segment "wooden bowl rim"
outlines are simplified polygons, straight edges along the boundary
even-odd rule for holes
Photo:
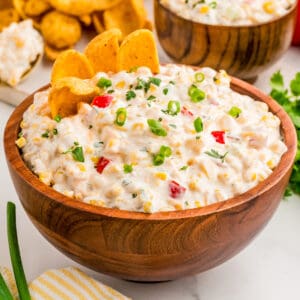
[[[298,2],[300,3],[300,0],[296,0],[296,1],[292,7],[287,13],[283,15],[267,21],[256,24],[242,25],[229,25],[209,24],[203,23],[198,21],[194,21],[189,19],[187,19],[177,14],[161,3],[161,0],[153,0],[158,3],[159,7],[161,7],[167,11],[173,16],[190,23],[195,24],[206,26],[210,28],[225,29],[240,29],[253,28],[262,26],[278,22],[278,21],[287,17],[294,13],[296,10]],[[155,13],[154,16],[156,15]]]
[[[34,95],[37,92],[45,90],[49,88],[49,84],[41,88],[30,95],[19,105],[15,109],[11,115],[6,125],[4,135],[4,146],[7,162],[18,176],[35,190],[53,201],[73,209],[80,210],[91,214],[95,216],[100,216],[114,218],[136,220],[164,220],[181,219],[204,216],[230,209],[250,201],[259,196],[278,184],[283,177],[292,167],[297,149],[297,138],[295,128],[290,118],[280,105],[255,87],[237,78],[231,77],[231,88],[239,93],[248,95],[254,99],[265,102],[268,106],[270,111],[274,113],[281,121],[281,130],[288,150],[282,157],[279,164],[273,171],[270,176],[253,188],[242,194],[224,201],[212,204],[199,208],[189,209],[177,211],[159,212],[148,214],[141,212],[135,212],[95,206],[72,199],[56,191],[52,188],[42,183],[38,178],[26,165],[15,142],[20,129],[20,124],[23,114],[28,107],[32,104]]]

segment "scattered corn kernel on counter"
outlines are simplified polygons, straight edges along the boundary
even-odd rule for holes
[[[22,149],[24,159],[34,173],[38,175],[41,181],[68,196],[84,202],[101,206],[148,213],[194,208],[225,200],[248,190],[270,175],[287,149],[280,134],[280,120],[269,111],[266,104],[239,94],[230,89],[230,78],[224,71],[218,72],[208,68],[196,70],[189,67],[169,64],[160,68],[160,73],[154,75],[149,68],[142,67],[126,72],[108,73],[100,72],[87,82],[102,89],[103,93],[99,96],[95,96],[91,103],[80,103],[77,115],[52,118],[48,101],[49,90],[37,93],[32,104],[26,112],[21,126],[22,130],[16,144]]]

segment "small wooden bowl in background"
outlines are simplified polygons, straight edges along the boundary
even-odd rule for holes
[[[165,281],[205,271],[218,265],[232,257],[245,247],[265,226],[278,206],[289,180],[296,152],[296,135],[294,126],[285,111],[273,100],[249,84],[233,78],[231,86],[237,92],[248,95],[267,104],[272,112],[280,118],[282,134],[288,149],[271,175],[257,186],[237,197],[201,208],[178,211],[147,214],[93,206],[66,197],[40,181],[25,164],[15,143],[18,135],[23,114],[33,101],[33,95],[30,96],[15,109],[6,126],[4,137],[4,144],[7,162],[14,185],[23,206],[32,222],[47,240],[66,255],[78,262],[97,271],[121,278],[138,281]]]
[[[159,41],[166,53],[177,63],[205,67],[210,67],[217,70],[224,69],[231,75],[253,82],[259,74],[276,62],[286,51],[289,47],[291,43],[295,25],[296,17],[296,5],[285,15],[269,22],[255,25],[239,26],[230,26],[208,25],[185,19],[162,5],[160,0],[154,0],[154,5],[155,25]]]

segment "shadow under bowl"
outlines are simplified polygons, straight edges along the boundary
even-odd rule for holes
[[[154,0],[154,10],[156,30],[160,44],[170,58],[177,63],[197,66],[202,67],[210,67],[217,70],[224,69],[231,75],[252,82],[256,79],[259,74],[267,69],[277,61],[287,50],[290,47],[295,26],[296,18],[296,5],[285,15],[268,22],[255,25],[237,26],[208,25],[183,18],[161,4],[161,0]]]
[[[271,111],[281,120],[282,135],[289,150],[283,155],[279,164],[268,178],[247,192],[231,199],[201,208],[177,211],[147,214],[93,206],[66,197],[40,181],[25,164],[15,142],[19,132],[23,114],[33,102],[33,94],[24,100],[13,112],[5,128],[4,145],[7,162],[14,185],[23,207],[35,226],[47,240],[63,253],[83,265],[109,275],[135,281],[154,282],[171,280],[204,271],[219,265],[238,253],[263,229],[275,211],[281,199],[289,180],[296,152],[296,135],[294,126],[287,114],[276,102],[252,86],[240,80],[232,78],[231,87],[236,91],[266,103]]]

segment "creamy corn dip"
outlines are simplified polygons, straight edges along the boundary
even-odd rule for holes
[[[249,25],[262,23],[270,21],[275,18],[285,15],[293,6],[296,2],[296,0],[272,0],[268,1],[264,0],[214,0],[167,0],[161,0],[161,3],[180,16],[189,20],[206,24],[219,25]]]
[[[148,68],[142,67],[132,72],[123,71],[116,74],[99,73],[91,81],[104,89],[102,96],[97,96],[91,104],[81,103],[78,114],[60,119],[59,115],[53,119],[49,117],[48,90],[35,94],[34,102],[25,113],[21,125],[22,130],[16,143],[22,150],[24,160],[41,181],[53,187],[56,191],[84,202],[101,206],[148,213],[177,210],[200,207],[230,198],[245,192],[267,178],[278,164],[282,156],[287,150],[280,133],[280,120],[269,111],[266,104],[237,93],[230,88],[230,77],[223,71],[218,73],[210,68],[203,68],[196,71],[189,67],[171,65],[161,66],[161,73],[154,76]]]
[[[32,20],[26,20],[19,23],[13,23],[8,27],[3,30],[0,34],[0,80],[7,83],[12,86],[17,85],[21,80],[24,74],[31,68],[31,64],[43,53],[43,40],[38,31],[33,28]]]

